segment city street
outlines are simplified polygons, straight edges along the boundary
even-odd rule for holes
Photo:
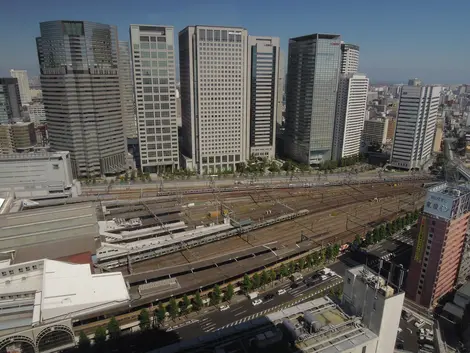
[[[247,299],[235,304],[231,304],[229,310],[212,312],[196,320],[189,320],[184,324],[178,324],[177,327],[170,326],[169,329],[177,333],[181,339],[190,339],[201,335],[248,321],[276,310],[280,310],[284,304],[293,305],[298,298],[298,303],[317,296],[322,296],[326,294],[330,288],[335,286],[343,281],[340,277],[334,276],[314,286],[309,287],[304,283],[299,283],[298,287],[291,289],[292,281],[286,280],[282,285],[275,287],[259,296],[262,300],[266,295],[273,294],[274,297],[256,306],[252,306],[252,301]],[[277,295],[278,289],[285,289],[286,293],[281,295]],[[305,298],[308,294],[311,297]]]

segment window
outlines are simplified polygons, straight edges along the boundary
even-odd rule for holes
[[[363,346],[362,349],[362,353],[366,353],[366,350],[367,346]]]
[[[14,270],[9,270],[9,275],[14,275]]]
[[[57,164],[53,164],[53,169],[58,170],[59,169],[59,165]]]
[[[2,276],[6,276],[7,274],[7,272],[3,271],[2,272]]]
[[[23,268],[20,268],[18,269],[20,273],[23,273],[24,272]]]

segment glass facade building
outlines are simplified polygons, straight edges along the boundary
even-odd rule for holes
[[[336,101],[341,60],[341,41],[339,35],[323,34],[314,34],[290,39],[289,44],[288,72],[287,77],[287,95],[285,141],[285,151],[288,157],[298,162],[306,164],[319,164],[332,158],[333,133],[334,129]]]
[[[36,39],[41,75],[41,84],[48,128],[50,145],[53,151],[70,151],[73,172],[76,177],[93,176],[120,172],[126,169],[126,146],[123,128],[118,61],[117,27],[104,24],[80,21],[51,21],[40,23],[41,36]]]

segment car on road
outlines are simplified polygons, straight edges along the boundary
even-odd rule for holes
[[[221,305],[219,308],[220,311],[224,311],[230,309],[230,306],[228,305]]]
[[[299,285],[297,283],[293,283],[290,287],[290,289],[296,289]]]
[[[397,331],[399,332],[397,333],[401,333],[403,330],[399,327]]]
[[[287,293],[285,289],[279,289],[277,292],[278,295],[281,295]]]
[[[270,300],[274,298],[274,294],[268,294],[264,296],[263,300],[266,301]]]
[[[260,299],[254,299],[256,300],[252,301],[252,305],[255,306],[257,306],[263,303],[264,302]]]
[[[425,324],[426,323],[422,320],[419,320],[415,322],[414,325],[414,326],[418,328],[422,328]]]

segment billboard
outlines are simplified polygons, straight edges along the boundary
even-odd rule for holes
[[[427,218],[423,215],[420,222],[419,228],[419,232],[417,237],[415,253],[414,260],[419,263],[421,263],[425,246],[427,239]]]
[[[428,192],[424,206],[424,212],[435,216],[450,220],[452,215],[452,207],[454,199],[449,195],[445,195],[439,192]]]

